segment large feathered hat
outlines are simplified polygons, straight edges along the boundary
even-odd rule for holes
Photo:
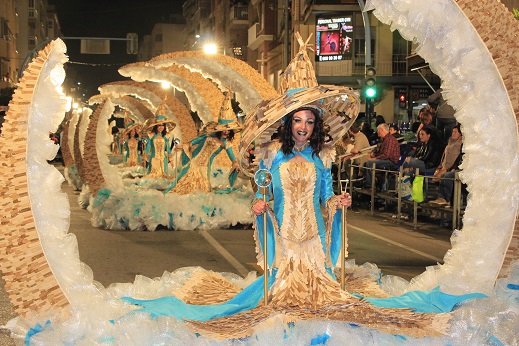
[[[129,112],[125,111],[124,114],[124,121],[125,127],[123,131],[122,132],[124,137],[125,137],[133,130],[137,131],[135,132],[139,132],[142,130],[143,124],[141,123],[136,123],[130,116]]]
[[[242,134],[239,147],[238,158],[242,171],[251,177],[254,173],[255,167],[249,161],[247,149],[254,142],[256,149],[266,145],[271,141],[271,137],[282,124],[282,118],[294,110],[307,109],[313,110],[318,116],[322,116],[324,123],[330,127],[329,133],[332,138],[332,145],[344,135],[355,120],[358,114],[360,105],[360,95],[351,88],[331,85],[318,85],[314,70],[307,53],[309,37],[305,43],[298,32],[294,33],[301,48],[281,76],[279,92],[280,96],[269,100],[263,101],[251,112],[245,117],[245,127]]]
[[[200,133],[203,134],[210,134],[219,132],[232,130],[237,131],[241,130],[242,126],[238,123],[237,118],[234,112],[232,107],[231,96],[231,90],[224,93],[224,99],[221,106],[217,122],[212,121],[205,124]]]
[[[167,111],[165,101],[165,99],[157,108],[154,119],[149,119],[149,121],[147,121],[147,130],[150,131],[154,126],[159,125],[164,125],[167,127],[168,131],[169,132],[173,130],[176,126],[176,123],[171,119],[167,117]]]
[[[128,136],[129,133],[133,130],[134,130],[138,133],[140,133],[143,127],[143,124],[139,123],[136,123],[136,122],[132,120],[125,125],[125,129],[122,131],[124,137]]]

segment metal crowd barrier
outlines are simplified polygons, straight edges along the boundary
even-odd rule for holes
[[[462,183],[457,171],[454,178],[440,178],[454,181],[453,200],[452,208],[447,208],[439,206],[433,206],[428,203],[428,194],[433,177],[428,175],[420,175],[419,168],[415,172],[415,177],[420,176],[424,178],[424,192],[425,200],[420,203],[402,198],[402,190],[401,186],[404,175],[402,166],[397,171],[386,169],[377,169],[374,164],[370,169],[372,172],[371,188],[369,189],[355,187],[354,184],[360,179],[349,179],[353,176],[355,168],[366,169],[350,162],[350,168],[349,177],[345,178],[340,174],[344,164],[341,156],[338,167],[337,182],[339,191],[347,190],[352,195],[355,193],[365,194],[370,196],[370,211],[373,216],[375,213],[375,203],[376,199],[383,199],[386,201],[392,201],[397,203],[397,214],[396,218],[398,222],[402,222],[402,210],[405,205],[412,207],[413,215],[413,226],[415,230],[418,226],[418,209],[425,210],[431,210],[439,212],[442,220],[446,213],[452,214],[452,229],[458,229],[462,226],[463,206]],[[383,173],[386,189],[377,192],[376,183],[376,173]],[[392,191],[388,189],[389,183],[388,184],[389,175],[394,175],[395,183],[395,187]],[[351,158],[355,159],[359,157],[358,155]]]

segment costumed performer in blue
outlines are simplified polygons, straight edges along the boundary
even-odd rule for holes
[[[140,141],[139,134],[139,130],[140,126],[133,121],[128,123],[124,132],[126,139],[124,142],[124,149],[125,153],[123,163],[124,167],[128,167],[141,166],[141,155],[139,151],[139,145]]]
[[[275,323],[282,323],[288,332],[291,323],[309,319],[345,321],[345,328],[363,327],[374,328],[389,333],[419,337],[443,335],[448,327],[449,314],[437,313],[440,305],[447,312],[458,302],[467,298],[441,296],[436,300],[429,295],[424,299],[413,299],[409,296],[369,300],[362,297],[375,294],[380,298],[389,297],[371,281],[356,285],[354,281],[347,282],[347,290],[341,289],[333,270],[338,263],[341,246],[342,208],[352,205],[349,194],[334,195],[332,187],[331,166],[334,159],[334,142],[346,132],[358,114],[360,96],[351,88],[332,86],[319,86],[315,78],[301,78],[313,73],[313,68],[307,55],[305,42],[297,35],[301,48],[285,73],[280,96],[272,100],[263,102],[247,116],[238,158],[243,172],[252,173],[256,167],[249,167],[246,152],[252,142],[256,143],[259,168],[269,170],[272,178],[265,203],[260,193],[253,202],[252,210],[256,217],[255,239],[259,266],[264,267],[263,213],[267,213],[267,267],[263,269],[268,276],[267,299],[264,300],[264,275],[241,290],[221,276],[218,280],[212,272],[197,272],[175,293],[175,297],[165,297],[153,300],[141,300],[125,297],[124,300],[143,307],[140,311],[157,315],[171,315],[185,321],[194,332],[209,337],[220,339],[233,339],[249,337],[263,328],[272,328]],[[281,123],[285,124],[278,140],[270,141],[271,134],[277,130]],[[325,145],[325,124],[330,125],[331,144]],[[320,207],[325,207],[326,219]]]
[[[236,131],[242,130],[237,121],[236,116],[232,108],[230,92],[225,92],[221,109],[219,115],[218,122],[210,122],[205,125],[200,132],[200,136],[194,139],[184,146],[182,154],[182,160],[180,170],[177,177],[163,193],[175,193],[183,195],[190,194],[196,191],[201,191],[207,193],[212,191],[210,175],[213,162],[217,155],[224,150],[232,163],[231,171],[229,177],[229,186],[233,186],[238,174],[239,168],[237,161],[232,149],[232,141]],[[232,188],[224,191],[231,192]]]
[[[148,168],[146,178],[164,178],[169,179],[168,170],[168,164],[171,158],[171,150],[170,139],[165,135],[173,130],[176,125],[174,122],[166,117],[166,111],[164,103],[161,103],[157,109],[154,121],[147,128],[151,128],[151,137],[147,141],[145,149],[145,157],[148,163]]]

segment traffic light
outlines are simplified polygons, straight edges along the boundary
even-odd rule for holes
[[[399,97],[399,107],[403,109],[407,108],[406,107],[406,98],[405,94],[400,94]]]
[[[368,66],[366,67],[365,78],[365,86],[366,84],[365,94],[366,98],[374,98],[376,95],[376,70],[374,67]]]
[[[372,98],[376,96],[376,89],[373,87],[367,87],[365,90],[365,96],[368,98]]]

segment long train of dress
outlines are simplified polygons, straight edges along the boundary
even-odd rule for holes
[[[276,251],[272,266],[269,270],[269,304],[263,307],[263,277],[241,290],[218,274],[207,272],[198,272],[172,297],[165,297],[149,301],[123,298],[129,302],[143,307],[141,311],[159,315],[173,315],[187,322],[188,326],[196,333],[218,339],[231,339],[242,338],[252,335],[258,327],[281,320],[286,324],[300,320],[323,319],[345,321],[353,325],[359,325],[392,333],[411,335],[416,337],[441,335],[447,332],[450,315],[445,313],[427,313],[415,312],[410,309],[377,307],[357,295],[375,294],[385,303],[393,298],[387,298],[382,291],[375,288],[372,281],[366,278],[350,279],[349,284],[355,295],[341,289],[332,272],[325,264],[326,256],[319,234],[314,209],[314,195],[316,179],[316,170],[312,162],[297,162],[293,160],[282,163],[278,168],[285,195],[283,206],[283,222],[274,233]],[[395,305],[402,306],[407,300],[397,297]],[[452,305],[467,298],[448,296],[453,299]]]

